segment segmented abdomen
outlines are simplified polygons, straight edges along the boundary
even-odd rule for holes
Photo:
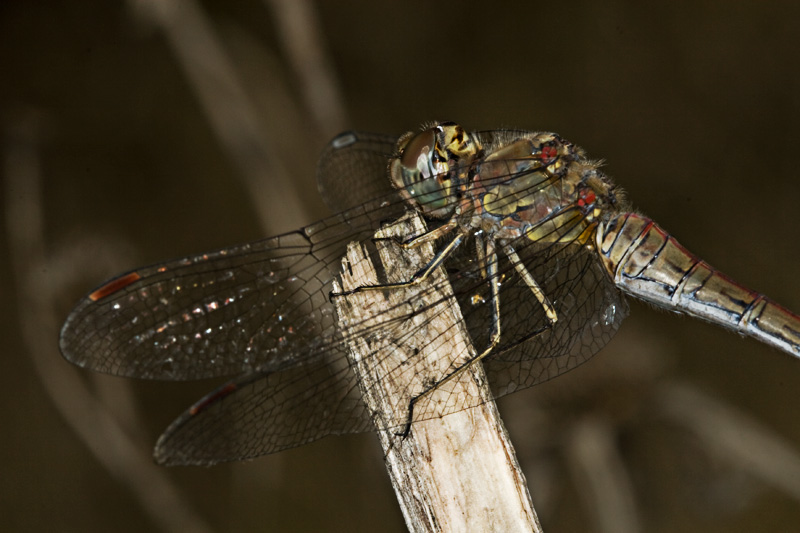
[[[793,355],[800,356],[800,318],[760,293],[746,288],[718,271],[683,247],[670,235],[649,219],[633,213],[624,213],[613,218],[598,229],[597,246],[605,266],[619,288],[625,292],[660,307],[685,313],[752,337]]]

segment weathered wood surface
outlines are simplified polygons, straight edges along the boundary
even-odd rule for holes
[[[431,377],[441,376],[453,363],[453,354],[473,353],[459,308],[440,267],[430,279],[414,287],[381,291],[365,291],[336,299],[342,328],[363,329],[364,325],[386,324],[352,340],[350,348],[352,365],[360,376],[362,393],[379,429],[394,424],[394,429],[378,431],[389,474],[409,530],[413,532],[448,531],[541,531],[526,484],[507,434],[490,394],[482,366],[477,365],[425,396],[415,405],[414,412],[435,413],[458,395],[480,396],[483,401],[479,406],[448,415],[414,423],[408,436],[397,435],[404,429],[396,426],[399,413],[407,413],[408,390],[420,390]],[[390,282],[407,280],[433,256],[433,247],[429,244],[405,251],[390,240],[378,242],[379,254]],[[344,291],[378,283],[378,277],[360,244],[355,243],[349,247],[342,279]],[[376,237],[406,236],[423,233],[425,227],[418,217],[410,216],[379,232]],[[410,319],[398,323],[396,317],[408,314],[410,307],[420,311]]]

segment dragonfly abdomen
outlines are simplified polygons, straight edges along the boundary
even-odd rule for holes
[[[604,264],[617,286],[625,292],[660,307],[684,313],[758,339],[790,354],[800,355],[800,318],[758,292],[746,288],[715,269],[685,248],[670,235],[651,220],[633,213],[623,213],[611,219],[598,229],[597,246]]]

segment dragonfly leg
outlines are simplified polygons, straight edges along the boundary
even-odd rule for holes
[[[409,402],[407,422],[402,432],[395,435],[405,438],[409,434],[413,418],[414,406],[420,399],[446,382],[458,377],[475,363],[489,355],[499,342],[501,334],[500,319],[500,307],[498,275],[498,261],[493,242],[490,238],[486,243],[485,253],[487,274],[491,289],[492,328],[490,333],[489,342],[482,352],[469,358],[444,377],[418,395],[413,397]]]
[[[417,285],[425,281],[435,269],[441,265],[458,246],[462,243],[466,236],[466,231],[460,231],[448,244],[437,252],[431,261],[414,274],[409,280],[402,282],[391,283],[375,285],[367,285],[361,286],[349,291],[338,293],[331,293],[331,297],[345,296],[368,290],[389,290],[405,288]],[[432,231],[420,236],[419,238],[427,237]]]
[[[397,245],[404,249],[414,248],[428,242],[431,242],[449,233],[459,225],[456,217],[453,217],[444,224],[419,235],[403,240],[398,237],[377,238],[372,240],[375,242],[382,240],[391,240]]]
[[[503,250],[517,272],[526,284],[531,290],[536,298],[542,306],[551,325],[556,323],[558,317],[554,307],[537,283],[531,274],[522,262],[514,249],[509,245],[504,245]]]
[[[481,233],[476,233],[474,237],[475,237],[476,247],[476,253],[481,274],[482,279],[488,279],[487,269],[486,264],[486,248]]]

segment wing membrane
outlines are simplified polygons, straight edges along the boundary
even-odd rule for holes
[[[317,169],[318,188],[326,204],[335,212],[344,211],[375,199],[382,198],[390,203],[399,204],[400,199],[391,185],[388,176],[388,159],[394,152],[396,141],[395,137],[371,133],[351,131],[339,135],[331,141],[321,156]]]
[[[258,369],[279,369],[302,363],[317,351],[329,349],[335,335],[333,309],[328,299],[330,284],[348,242],[366,239],[371,235],[372,216],[381,219],[385,213],[377,207],[371,210],[363,208],[330,218],[299,231],[244,245],[223,249],[137,270],[135,281],[95,301],[91,297],[97,290],[81,300],[63,326],[60,344],[66,358],[80,366],[116,375],[149,379],[188,380],[237,374]],[[120,277],[130,279],[130,273]]]
[[[320,179],[328,193],[328,199],[349,209],[297,231],[251,243],[150,266],[123,275],[93,291],[78,303],[61,330],[60,347],[65,357],[77,365],[110,374],[148,379],[187,380],[234,375],[257,370],[276,371],[317,358],[325,351],[337,350],[333,308],[327,297],[348,242],[368,240],[381,222],[402,215],[405,206],[379,172],[385,172],[392,144],[383,136],[353,133],[352,142],[332,142],[320,160]],[[353,191],[359,201],[366,194],[378,194],[369,201],[354,202],[332,188],[332,175],[350,176],[350,184],[341,191]],[[368,176],[372,182],[385,184],[367,188]]]

